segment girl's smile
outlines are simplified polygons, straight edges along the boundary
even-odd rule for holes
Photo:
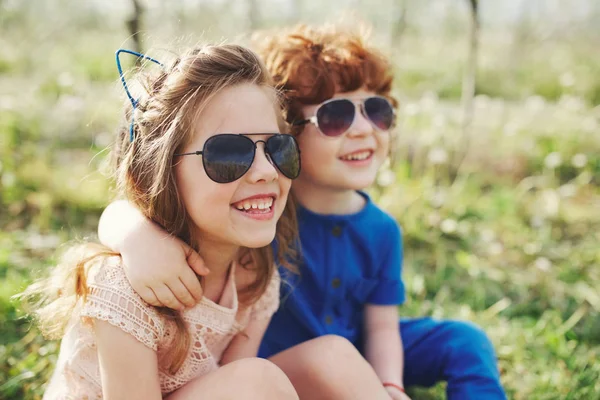
[[[266,194],[259,194],[245,198],[232,204],[232,208],[246,217],[261,221],[270,220],[274,217],[274,205],[277,200],[277,195],[274,193],[268,193]]]

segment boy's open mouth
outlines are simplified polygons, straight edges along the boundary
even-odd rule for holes
[[[363,161],[368,159],[372,157],[373,153],[374,153],[373,150],[359,150],[339,157],[340,160],[347,161]]]

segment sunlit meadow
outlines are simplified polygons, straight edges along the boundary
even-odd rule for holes
[[[583,17],[558,10],[560,29],[552,29],[551,13],[540,8],[501,24],[490,17],[500,5],[490,0],[481,2],[483,18],[472,122],[465,128],[461,92],[469,19],[466,1],[399,2],[407,7],[406,21],[395,20],[396,2],[380,0],[378,8],[347,0],[343,8],[357,7],[364,19],[375,24],[374,36],[395,62],[397,76],[395,92],[400,101],[395,153],[371,191],[378,203],[395,215],[403,228],[405,252],[404,276],[410,301],[399,310],[400,315],[457,318],[475,321],[488,332],[497,350],[503,383],[511,399],[600,399],[600,84],[600,7],[584,0],[573,3],[590,5]],[[105,172],[107,150],[121,117],[122,98],[112,55],[118,47],[131,45],[126,25],[131,5],[95,2],[70,4],[61,0],[50,0],[32,4],[0,0],[0,329],[0,399],[39,399],[56,361],[58,343],[44,340],[12,297],[55,262],[58,247],[69,240],[94,236],[99,215],[114,194]],[[269,0],[249,22],[246,10],[253,2],[195,1],[145,3],[143,46],[159,53],[173,46],[200,40],[234,39],[254,27],[270,27],[298,21],[322,21],[340,15],[333,5],[319,7],[320,2]],[[411,389],[413,399],[444,399],[444,384],[428,389]],[[439,23],[428,21],[428,6],[435,10]],[[284,17],[279,16],[278,7],[285,9]]]

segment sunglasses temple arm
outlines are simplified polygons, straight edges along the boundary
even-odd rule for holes
[[[310,119],[304,119],[306,120],[296,121],[292,122],[291,126],[300,126],[305,125],[312,122],[312,120]]]

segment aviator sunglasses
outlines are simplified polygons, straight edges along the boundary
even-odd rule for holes
[[[393,106],[385,97],[379,96],[372,96],[361,100],[356,104],[348,98],[337,98],[328,100],[320,104],[316,111],[314,116],[301,121],[293,122],[292,125],[297,126],[313,123],[325,136],[332,137],[337,137],[342,135],[350,129],[356,118],[356,114],[357,104],[360,109],[360,111],[373,125],[377,129],[383,131],[388,130],[392,127],[395,117],[395,112]]]
[[[290,179],[296,179],[300,172],[300,150],[294,137],[288,134],[270,133],[244,133],[242,134],[218,134],[211,137],[204,143],[202,150],[192,152],[175,154],[175,156],[202,155],[203,166],[209,178],[218,183],[229,183],[238,180],[250,169],[255,157],[257,144],[262,141],[266,156],[283,175]],[[266,140],[253,141],[249,136],[257,136],[260,135],[272,135]]]

